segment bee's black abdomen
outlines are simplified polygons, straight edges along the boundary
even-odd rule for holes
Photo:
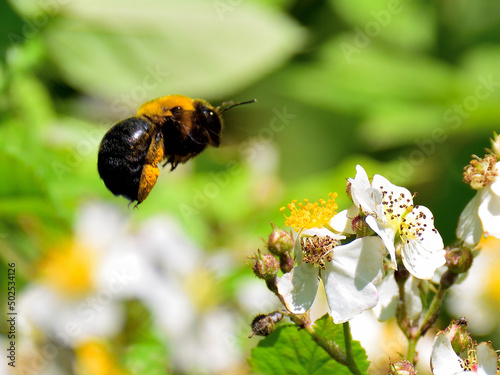
[[[139,184],[148,149],[151,143],[152,137],[155,130],[154,125],[142,117],[134,116],[121,121],[114,125],[105,135],[100,145],[98,157],[98,171],[106,186],[114,195],[121,195],[133,201],[137,200]]]

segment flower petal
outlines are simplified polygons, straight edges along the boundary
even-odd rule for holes
[[[300,238],[303,230],[302,230],[298,233],[292,230],[292,234],[294,241],[294,246],[293,251],[294,257],[298,265],[302,262],[302,257],[303,257]]]
[[[495,375],[497,372],[497,356],[495,351],[490,344],[484,342],[477,345],[477,354],[478,362],[477,375]]]
[[[478,212],[484,190],[482,191],[478,191],[472,200],[467,205],[460,216],[456,233],[457,237],[463,240],[466,246],[473,248],[479,243],[483,233],[482,224],[478,214]]]
[[[389,216],[397,215],[395,216],[403,215],[409,206],[413,206],[413,197],[408,189],[393,184],[383,176],[379,175],[375,175],[373,178],[372,183],[373,188],[380,190],[381,194],[383,194],[384,201],[396,201],[401,204],[391,206],[392,211]],[[382,203],[377,206],[377,215],[379,216],[379,220],[388,215],[387,209]]]
[[[380,282],[377,286],[379,296],[379,300],[376,306],[373,308],[373,312],[379,321],[383,322],[395,316],[398,302],[398,287],[395,281],[393,271]]]
[[[391,226],[387,225],[382,222],[377,220],[374,216],[368,216],[364,219],[369,226],[382,240],[391,257],[391,261],[396,265],[396,259],[395,248],[394,244],[396,231]]]
[[[367,214],[375,214],[376,210],[376,205],[382,201],[382,194],[378,189],[374,189],[371,185],[365,170],[359,165],[357,165],[356,168],[357,173],[354,179],[350,178],[349,177],[348,181],[351,185],[350,193],[354,204]]]
[[[494,194],[491,186],[484,189],[483,191],[481,203],[479,204],[478,213],[482,223],[482,227],[484,232],[485,237],[489,236],[493,236],[500,239],[500,196]]]
[[[434,342],[431,357],[431,368],[434,375],[444,375],[465,374],[461,366],[461,360],[453,350],[450,339],[443,332],[439,332],[436,336]]]
[[[329,224],[331,228],[340,233],[355,234],[354,230],[352,228],[352,219],[360,214],[359,208],[355,205],[353,205],[347,209],[342,211],[335,215],[331,220]]]
[[[373,283],[382,276],[383,268],[383,244],[379,237],[364,237],[353,241],[348,244],[335,247],[332,262],[328,263],[325,270],[320,273],[324,284],[331,315],[335,323],[341,323],[351,319],[362,312],[375,306],[378,300],[377,289]]]
[[[445,254],[445,250],[443,249],[438,250],[425,246],[425,243],[417,240],[411,240],[402,247],[402,253],[403,263],[406,269],[414,276],[420,279],[428,280],[432,278],[437,268],[438,268],[446,263]]]
[[[331,238],[335,240],[342,240],[346,238],[346,236],[332,232],[332,231],[323,227],[321,228],[316,228],[306,229],[302,231],[301,230],[300,236],[312,236],[316,235],[319,237],[329,236]]]
[[[490,186],[492,191],[495,195],[500,196],[500,178],[498,175]],[[500,173],[500,160],[498,163],[497,161],[496,168],[497,172]]]
[[[286,306],[289,311],[296,314],[305,313],[312,305],[316,296],[319,284],[318,269],[310,264],[301,263],[290,272],[283,275],[278,283],[278,293],[282,296]]]
[[[417,221],[421,230],[420,236],[414,239],[409,239],[407,243],[403,245],[401,251],[402,253],[403,263],[409,272],[414,276],[420,279],[431,279],[437,268],[445,264],[446,261],[443,241],[441,236],[438,231],[434,228],[434,221],[432,213],[426,206],[416,206],[407,216],[408,221]]]
[[[423,309],[422,300],[420,296],[419,281],[415,278],[409,278],[405,283],[405,294],[407,314],[410,319],[414,320],[418,319]]]

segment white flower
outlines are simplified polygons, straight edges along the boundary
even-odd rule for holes
[[[298,266],[281,278],[278,284],[278,291],[282,295],[288,310],[294,313],[304,313],[311,307],[316,296],[319,284],[319,277],[323,281],[331,316],[336,324],[349,320],[356,315],[375,306],[378,301],[377,289],[373,283],[381,279],[383,267],[383,244],[378,237],[366,237],[355,240],[347,244],[335,246],[336,241],[344,236],[337,236],[326,229],[322,231],[316,229],[316,233],[328,234],[321,236],[316,235],[311,237],[301,234],[296,241],[296,254],[298,254]]]
[[[454,352],[451,342],[448,336],[440,331],[435,338],[431,358],[431,367],[434,375],[455,375],[464,374],[495,375],[497,372],[497,355],[491,345],[483,342],[477,346],[477,363],[471,363],[472,369],[467,368],[466,362]]]
[[[185,373],[209,374],[227,371],[240,361],[242,355],[238,346],[234,344],[237,340],[237,318],[233,311],[220,305],[219,297],[221,293],[219,289],[221,273],[234,266],[227,264],[227,259],[216,253],[208,255],[195,243],[173,219],[163,216],[155,216],[147,220],[141,227],[137,235],[141,248],[141,253],[148,261],[156,266],[149,277],[155,281],[147,284],[147,290],[141,298],[152,314],[157,332],[163,336],[168,345],[171,362],[176,370]]]
[[[145,279],[152,269],[143,259],[132,238],[126,235],[124,217],[108,206],[97,204],[84,207],[77,223],[75,238],[62,246],[52,249],[40,264],[40,279],[26,286],[20,297],[20,320],[25,324],[40,330],[60,344],[75,347],[81,343],[94,338],[108,338],[118,333],[122,326],[125,317],[120,301],[129,296],[138,298],[142,292]]]
[[[328,201],[322,199],[317,203],[312,203],[305,199],[305,203],[296,204],[296,200],[292,201],[288,206],[291,212],[290,216],[286,217],[286,224],[294,229],[298,234],[295,240],[295,255],[298,265],[290,272],[282,276],[278,283],[278,290],[287,308],[294,313],[305,313],[313,303],[317,293],[320,277],[323,282],[331,315],[335,323],[345,322],[360,313],[375,306],[378,300],[377,290],[374,284],[380,280],[383,274],[383,244],[379,237],[366,237],[357,239],[347,244],[340,245],[340,241],[346,238],[344,235],[331,231],[346,227],[347,215],[342,215],[339,221],[335,219],[337,206],[335,202],[336,193],[330,193]]]
[[[405,188],[394,185],[381,175],[374,175],[371,185],[364,169],[358,164],[356,177],[349,179],[351,195],[354,203],[366,216],[365,221],[382,239],[391,257],[392,262],[396,265],[396,249],[400,247],[403,264],[413,276],[422,279],[431,279],[436,269],[445,263],[445,253],[442,238],[434,226],[434,219],[430,210],[423,206],[414,205],[411,193]]]
[[[472,186],[476,187],[478,190],[475,196],[466,206],[460,217],[457,229],[457,237],[463,240],[468,247],[474,248],[479,242],[484,232],[484,237],[493,236],[500,239],[500,179],[498,176],[500,169],[500,162],[492,163],[490,158],[481,159],[484,163],[490,165],[481,171],[482,178],[481,182],[474,180],[469,176],[465,176],[464,180],[468,179]],[[476,166],[481,163],[471,163],[472,166]]]

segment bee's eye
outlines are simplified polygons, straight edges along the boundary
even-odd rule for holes
[[[215,115],[214,111],[207,108],[205,108],[201,111],[207,118],[212,117]]]

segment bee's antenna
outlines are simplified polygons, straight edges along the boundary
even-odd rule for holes
[[[253,103],[257,101],[257,99],[252,99],[252,100],[241,102],[235,103],[232,101],[224,102],[216,108],[217,113],[221,114],[230,109],[237,106],[247,104]],[[221,108],[224,107],[226,107],[225,108]],[[229,106],[227,107],[224,106]]]

